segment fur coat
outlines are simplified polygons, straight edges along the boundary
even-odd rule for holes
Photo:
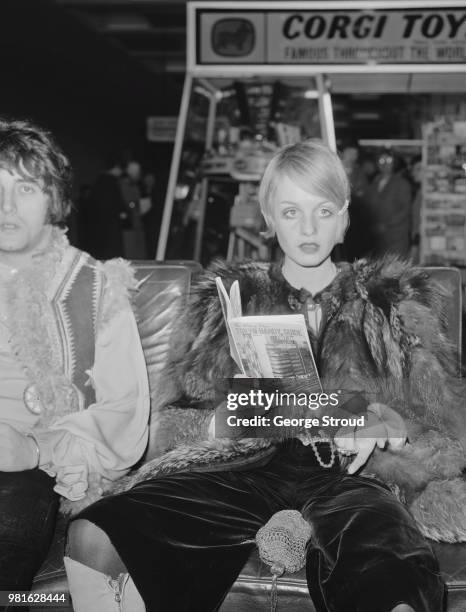
[[[466,540],[466,484],[461,475],[466,463],[466,413],[464,405],[464,385],[459,375],[454,350],[446,335],[446,323],[442,305],[447,296],[425,273],[394,257],[373,261],[361,260],[351,264],[342,264],[338,275],[328,287],[313,298],[321,306],[325,323],[317,338],[310,336],[324,389],[343,388],[357,390],[371,399],[388,405],[402,416],[407,426],[409,443],[400,449],[375,450],[363,471],[388,483],[410,507],[423,533],[433,539],[452,542]],[[300,312],[310,293],[292,288],[282,276],[280,266],[250,262],[237,264],[216,263],[193,284],[189,301],[174,337],[172,354],[153,403],[151,426],[152,459],[113,487],[112,492],[125,490],[141,480],[180,470],[236,469],[267,460],[276,448],[271,439],[207,440],[207,429],[214,408],[215,388],[219,380],[233,376],[238,369],[230,356],[228,339],[214,278],[220,275],[228,291],[234,280],[239,280],[244,315],[265,314],[288,314]]]

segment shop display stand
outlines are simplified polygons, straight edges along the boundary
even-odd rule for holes
[[[316,103],[320,133],[315,136],[323,139],[332,150],[336,150],[336,143],[331,100],[328,81],[323,72],[318,69],[310,70],[304,65],[284,64],[273,66],[258,65],[246,63],[239,55],[237,60],[234,56],[222,63],[210,63],[202,60],[200,50],[204,41],[213,39],[202,36],[201,21],[196,17],[200,10],[219,10],[217,4],[206,2],[189,2],[187,6],[187,54],[188,60],[178,123],[156,255],[156,259],[161,260],[165,258],[175,202],[175,196],[186,133],[189,127],[190,108],[194,92],[201,90],[207,101],[208,108],[203,139],[206,156],[204,161],[208,161],[208,154],[219,144],[217,120],[219,103],[221,102],[223,93],[217,81],[227,79],[231,82],[252,83],[259,86],[265,82],[272,83],[280,79],[308,81],[306,88],[309,99]],[[200,186],[195,219],[196,226],[192,259],[201,260],[206,211],[209,194],[209,183],[222,174],[227,180],[228,173],[224,169],[200,168],[199,177]],[[266,116],[257,99],[258,104],[250,106],[256,127],[263,128]],[[239,44],[238,40],[228,38],[226,51],[227,55]],[[240,12],[244,9],[245,4],[238,3],[237,7]],[[228,11],[236,7],[235,3],[229,2]],[[289,126],[284,126],[285,137]],[[238,191],[241,180],[233,179],[238,182]],[[266,7],[265,2],[257,6]]]
[[[459,122],[444,119],[424,125],[423,132],[423,168],[420,243],[420,260],[423,265],[452,265],[466,269],[466,122]]]
[[[266,260],[270,259],[270,255],[269,248],[265,239],[261,235],[260,230],[264,228],[258,200],[258,191],[260,175],[250,177],[246,180],[240,181],[238,192],[233,206],[230,212],[230,230],[227,257],[227,261],[242,260],[246,258],[255,259]]]
[[[265,143],[244,149],[236,140],[236,128],[231,128],[232,136],[224,136],[220,142],[217,134],[216,145],[207,150],[200,168],[200,193],[198,204],[196,235],[194,246],[194,260],[201,260],[202,242],[206,210],[211,181],[228,181],[237,185],[237,193],[230,214],[230,232],[227,256],[227,260],[242,256],[260,254],[261,257],[267,257],[268,250],[258,232],[261,218],[257,195],[258,185],[263,171],[275,148]]]
[[[192,259],[201,262],[207,205],[212,181],[230,181],[238,185],[237,191],[241,200],[245,185],[259,182],[267,164],[278,147],[302,139],[298,127],[281,122],[270,122],[270,111],[263,106],[264,95],[249,96],[249,110],[256,120],[251,123],[253,138],[249,142],[241,139],[239,128],[232,125],[218,129],[218,109],[224,93],[218,85],[221,75],[216,78],[194,78],[187,76],[182,102],[182,112],[186,115],[180,118],[167,191],[157,255],[157,259],[164,258],[169,231],[169,227],[180,164],[190,99],[193,91],[201,92],[209,105],[205,125],[205,154],[198,170],[198,184],[194,191],[197,195],[195,213],[191,219],[196,223]],[[241,253],[264,258],[269,254],[268,248],[256,229],[247,222],[242,228],[238,223],[231,225],[227,258],[241,257]],[[313,98],[317,104],[321,136],[335,150],[335,137],[327,84],[321,74],[308,79],[310,88],[314,82]],[[245,78],[234,73],[228,75],[254,90],[265,86],[272,87],[258,79]],[[273,127],[275,133],[274,142],[269,142],[265,135]],[[233,217],[239,211],[232,211]],[[236,246],[239,252],[235,256]]]

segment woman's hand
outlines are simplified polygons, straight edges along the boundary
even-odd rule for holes
[[[0,471],[7,472],[24,471],[37,467],[38,455],[36,445],[33,439],[24,435],[6,423],[0,423]]]
[[[357,472],[368,460],[376,446],[383,449],[388,445],[394,448],[400,448],[406,443],[407,433],[405,424],[401,416],[386,405],[378,403],[368,405],[364,426],[356,428],[350,427],[342,427],[337,433],[334,440],[338,450],[344,455],[355,454],[355,458],[347,469],[349,475]]]

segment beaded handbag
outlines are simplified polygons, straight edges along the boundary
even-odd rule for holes
[[[273,576],[271,598],[271,612],[276,612],[278,600],[277,585],[277,579],[285,572],[294,573],[304,567],[306,560],[306,545],[312,534],[312,528],[304,519],[300,512],[295,510],[283,510],[274,514],[268,522],[258,530],[255,540],[258,547],[260,558],[268,565]]]

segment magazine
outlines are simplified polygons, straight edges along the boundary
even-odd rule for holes
[[[308,378],[312,388],[322,390],[305,322],[304,315],[272,315],[242,316],[241,298],[238,280],[232,284],[229,296],[220,277],[216,277],[216,282],[223,313],[225,318],[230,345],[230,353],[244,376],[255,378]]]

